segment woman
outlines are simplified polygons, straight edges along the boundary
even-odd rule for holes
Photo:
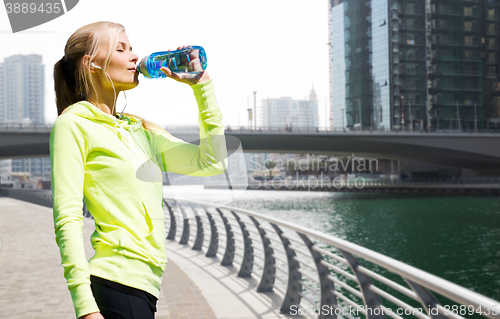
[[[56,241],[59,247],[66,280],[74,305],[77,318],[93,319],[134,318],[148,319],[154,317],[163,274],[167,263],[163,208],[163,192],[161,170],[196,176],[218,175],[224,172],[226,152],[221,113],[217,105],[211,80],[206,70],[196,75],[172,73],[168,68],[161,68],[168,77],[191,86],[198,104],[201,140],[199,146],[187,143],[174,137],[157,125],[133,114],[123,113],[121,120],[114,109],[118,93],[138,86],[138,74],[134,68],[139,57],[134,53],[122,25],[108,22],[98,22],[79,28],[68,40],[63,58],[54,65],[56,100],[59,115],[54,124],[50,136],[50,150],[52,174],[53,212]],[[96,254],[87,263],[82,238],[83,217],[82,212],[82,198],[94,218],[96,229],[90,239]]]

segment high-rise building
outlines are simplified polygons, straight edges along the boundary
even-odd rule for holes
[[[284,128],[291,123],[294,128],[314,128],[318,127],[318,100],[314,88],[312,88],[308,99],[300,100],[296,100],[289,97],[273,98],[261,99],[262,106],[259,113],[259,122],[261,127]]]
[[[399,129],[470,130],[500,127],[500,0],[330,0],[331,84],[332,127],[339,127],[390,130]]]
[[[0,63],[0,125],[15,123],[22,123],[31,125],[38,124],[45,124],[44,107],[44,66],[41,55],[30,54],[32,55],[15,55],[5,58],[4,62]],[[29,158],[6,160],[3,161],[2,170],[13,172],[29,172],[32,177],[50,177],[50,157],[42,157],[40,158]],[[10,164],[10,169],[4,165]]]
[[[32,124],[45,124],[44,109],[44,67],[41,55],[30,54],[32,55],[16,55],[6,58],[0,65],[0,123],[17,123],[28,122]]]

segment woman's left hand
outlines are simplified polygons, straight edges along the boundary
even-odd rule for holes
[[[160,70],[166,74],[168,78],[169,77],[179,82],[185,83],[191,85],[197,84],[198,83],[202,83],[209,80],[210,77],[207,71],[202,70],[201,66],[199,62],[199,58],[193,56],[190,63],[194,70],[200,69],[200,73],[193,74],[187,73],[177,73],[172,71],[166,67],[161,67]],[[177,50],[182,49],[188,47],[184,46],[182,47],[178,47]]]

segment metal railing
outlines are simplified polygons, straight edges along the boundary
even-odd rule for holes
[[[466,315],[478,315],[489,318],[500,318],[500,302],[494,300],[394,259],[336,237],[247,210],[191,200],[164,198],[167,240],[179,239],[179,244],[192,245],[193,250],[206,250],[206,257],[222,256],[221,266],[239,265],[238,277],[255,276],[259,281],[257,292],[274,292],[283,295],[281,313],[295,314],[299,312],[313,318],[336,318],[340,316],[350,319],[363,317],[380,319],[390,317],[400,319],[410,316],[422,319],[437,318],[464,319]],[[52,207],[52,192],[47,190],[38,191],[14,189],[2,190],[2,195],[46,206]],[[448,300],[454,304],[450,305],[440,302],[435,294],[443,301]],[[84,207],[83,214],[87,217],[92,217]]]
[[[37,124],[29,123],[3,123],[1,124],[0,125],[0,129],[29,129],[44,130],[51,129],[54,123],[50,124],[45,124],[41,123]]]
[[[251,133],[255,132],[262,133],[291,133],[289,134],[298,133],[338,133],[361,134],[371,134],[375,133],[380,134],[410,134],[414,135],[423,134],[450,134],[448,135],[457,134],[496,134],[500,133],[500,129],[495,129],[491,128],[487,129],[460,129],[462,130],[454,129],[444,129],[427,131],[426,129],[414,128],[413,131],[410,127],[388,130],[380,128],[365,127],[361,128],[325,127],[293,127],[292,131],[287,130],[285,127],[261,126],[257,127],[250,127],[242,126],[235,128],[227,126],[225,132],[227,134],[232,132],[239,133],[247,132]],[[175,132],[173,129],[171,132]]]
[[[500,128],[475,129],[471,128],[457,130],[459,129],[433,129],[429,131],[426,129],[414,128],[413,130],[409,127],[388,130],[369,126],[360,128],[328,127],[293,127],[291,132],[284,127],[270,126],[260,126],[256,127],[242,126],[234,127],[228,124],[225,129],[225,133],[237,132],[262,133],[330,133],[368,134],[372,133],[391,134],[451,134],[500,134]],[[0,129],[10,130],[21,129],[42,130],[46,131],[52,129],[52,124],[37,124],[15,123],[0,124]],[[199,132],[199,126],[168,126],[165,128],[170,132]],[[470,122],[471,120],[461,121],[463,122]]]
[[[377,180],[373,180],[365,179],[365,185],[396,185],[419,184],[443,184],[476,185],[500,185],[500,177],[478,177],[466,178],[461,177],[457,178],[419,178],[403,179],[394,181],[381,179]]]
[[[53,201],[52,192],[48,190],[31,189],[13,188],[8,188],[2,187],[0,190],[0,196],[8,197],[24,201],[43,206],[49,207],[53,207]]]
[[[281,313],[293,314],[299,312],[313,318],[336,318],[340,316],[351,319],[362,317],[369,318],[385,318],[389,316],[396,319],[410,316],[422,319],[435,318],[462,319],[472,311],[476,316],[480,309],[483,317],[500,318],[500,303],[470,290],[388,257],[339,238],[250,211],[198,201],[164,198],[167,218],[166,231],[168,240],[178,240],[180,244],[191,245],[193,250],[206,250],[206,257],[221,256],[221,266],[239,265],[238,277],[255,277],[259,282],[257,292],[275,292],[283,295]],[[436,295],[441,299],[455,304],[447,305],[439,301]]]

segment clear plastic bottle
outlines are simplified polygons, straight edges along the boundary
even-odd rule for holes
[[[155,52],[143,58],[137,65],[136,70],[141,74],[148,78],[164,78],[167,76],[159,69],[162,67],[167,67],[172,71],[178,73],[189,73],[194,74],[199,73],[206,69],[207,65],[207,59],[205,51],[202,46],[190,46],[179,50]]]

